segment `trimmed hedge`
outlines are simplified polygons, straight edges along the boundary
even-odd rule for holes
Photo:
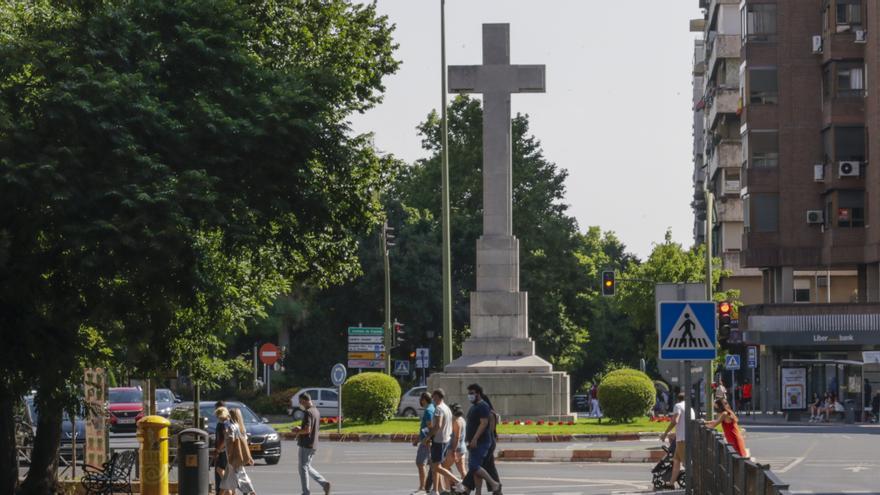
[[[346,419],[358,420],[368,423],[380,423],[392,418],[395,414],[401,397],[401,388],[395,379],[383,373],[369,372],[355,375],[351,377],[342,386],[343,398],[343,414]]]
[[[613,421],[622,422],[629,422],[634,418],[642,416],[654,406],[655,396],[655,389],[653,383],[648,376],[640,371],[632,369],[622,369],[608,373],[600,384],[598,390],[598,398],[603,415]]]

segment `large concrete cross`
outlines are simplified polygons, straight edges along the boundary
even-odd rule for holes
[[[545,65],[510,65],[510,47],[509,24],[483,24],[482,40],[483,46],[483,65],[453,66],[448,67],[449,92],[454,93],[483,93],[483,180],[484,236],[512,236],[512,167],[511,94],[525,92],[545,92]]]

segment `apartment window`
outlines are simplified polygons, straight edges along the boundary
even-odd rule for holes
[[[727,194],[739,193],[740,189],[740,170],[736,169],[725,169],[724,174],[724,193]]]
[[[865,127],[834,127],[835,161],[853,161],[864,162],[866,157],[865,148]]]
[[[778,218],[779,214],[778,201],[778,195],[772,194],[756,194],[752,195],[751,202],[752,225],[755,232],[774,232],[778,231]]]
[[[749,69],[748,85],[749,89],[749,102],[752,104],[776,104],[778,101],[778,73],[776,67],[772,68],[753,68]]]
[[[837,97],[862,97],[864,93],[864,65],[852,63],[840,63],[837,65],[836,92]]]
[[[778,131],[774,130],[753,130],[748,133],[748,138],[744,144],[749,160],[749,167],[754,168],[773,168],[778,166],[779,157],[778,138]]]
[[[795,303],[808,303],[811,301],[810,296],[810,279],[795,279],[793,282],[794,299],[793,299]]]
[[[742,25],[743,39],[749,41],[775,41],[775,37],[777,30],[777,13],[776,4],[749,4],[742,10]]]
[[[838,191],[837,223],[838,227],[864,227],[865,219],[865,200],[864,191],[845,191]]]
[[[862,22],[862,11],[861,0],[837,0],[836,9],[836,24],[839,26],[861,26]]]
[[[744,231],[749,232],[751,229],[751,217],[750,213],[751,209],[751,197],[748,193],[742,197],[743,211],[743,223]]]

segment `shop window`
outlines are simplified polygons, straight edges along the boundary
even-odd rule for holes
[[[772,194],[754,194],[751,199],[751,211],[753,223],[753,230],[756,232],[774,232],[778,231],[778,218],[779,214],[778,201],[778,195]]]
[[[766,42],[775,41],[777,29],[777,8],[776,4],[749,4],[744,7],[742,11],[742,31],[744,41],[759,41]]]
[[[864,94],[864,65],[860,64],[846,63],[841,63],[837,64],[836,93],[837,97],[862,97]]]
[[[862,0],[837,0],[836,7],[836,23],[839,29],[849,27],[860,27],[862,24]]]
[[[853,161],[864,162],[866,154],[865,151],[865,127],[834,127],[835,161]]]
[[[838,227],[864,227],[865,219],[864,191],[838,191],[837,223]]]
[[[778,166],[779,155],[778,136],[778,131],[774,130],[753,130],[748,133],[748,138],[746,143],[749,160],[749,166],[753,168],[774,168]]]
[[[748,85],[749,89],[749,102],[752,104],[776,104],[778,101],[778,72],[776,68],[753,68],[749,69]]]

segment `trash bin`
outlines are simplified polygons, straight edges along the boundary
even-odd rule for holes
[[[854,424],[855,420],[855,404],[853,400],[849,399],[844,401],[845,413],[845,420],[846,424]]]
[[[183,495],[207,495],[209,487],[209,473],[210,469],[208,460],[209,442],[209,434],[205,430],[191,428],[180,431],[177,436],[178,484],[178,494]]]
[[[169,420],[160,416],[145,416],[137,422],[137,438],[140,443],[140,495],[169,495],[168,458],[168,428],[170,424]]]

